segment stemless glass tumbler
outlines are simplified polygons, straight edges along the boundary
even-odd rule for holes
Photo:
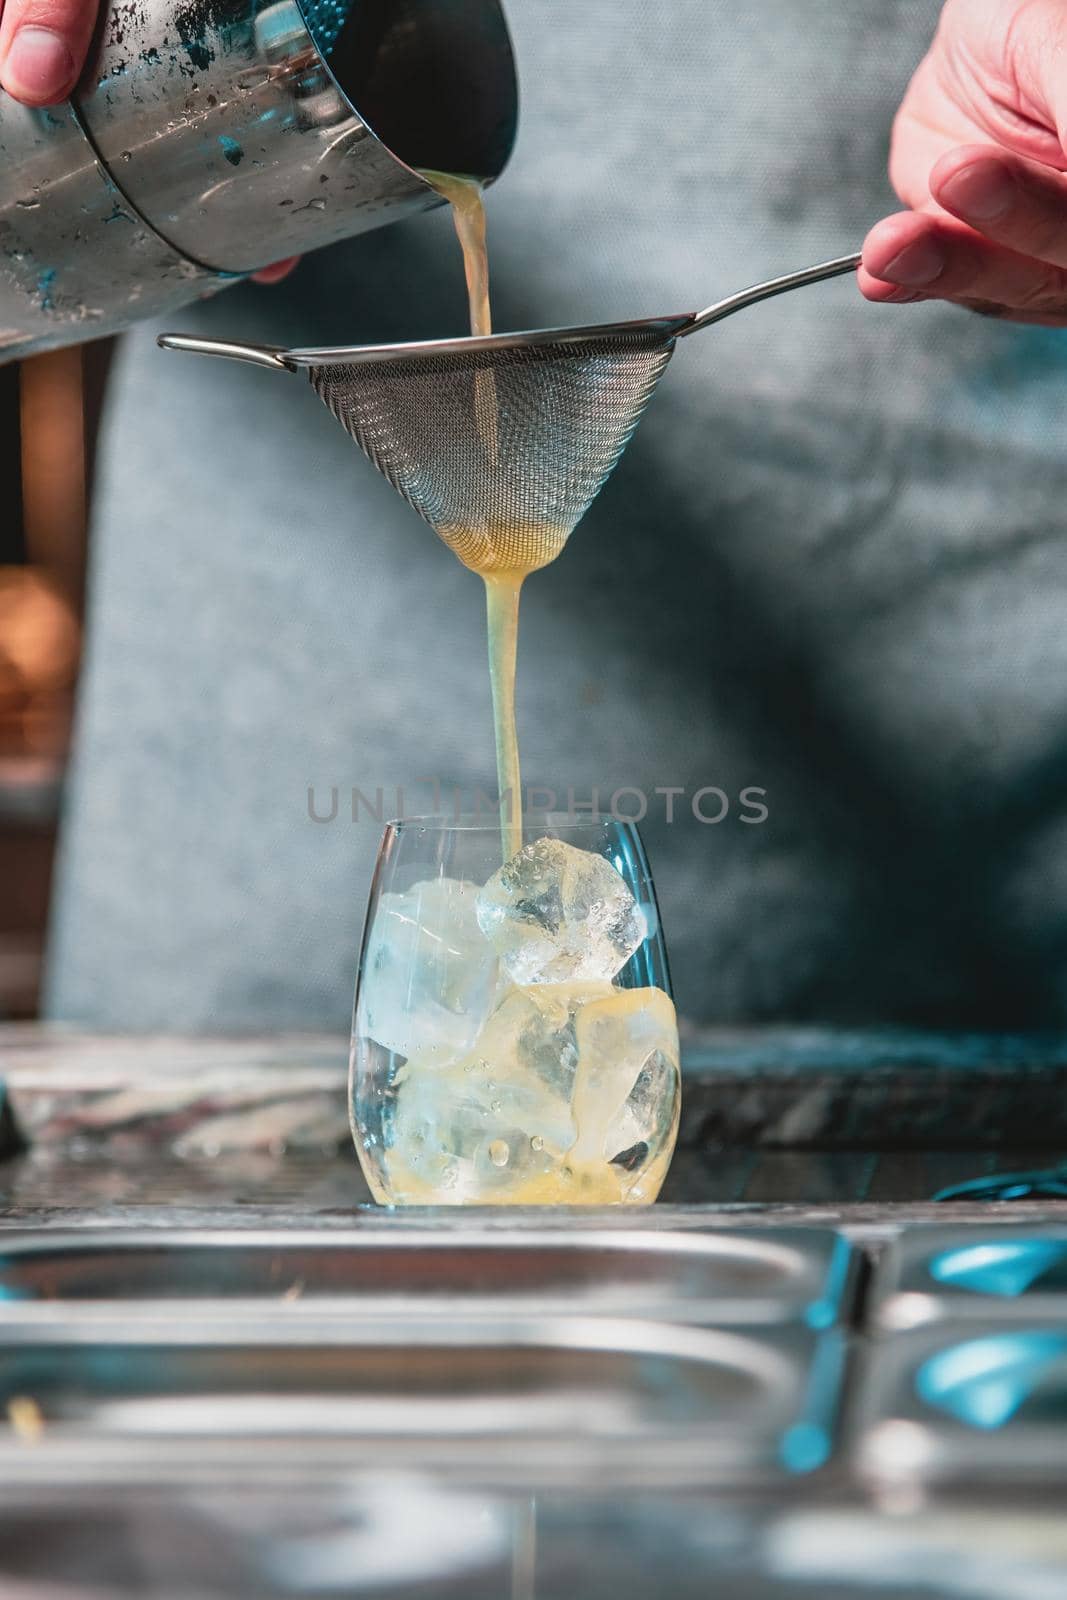
[[[605,817],[524,819],[522,850],[502,865],[500,824],[494,819],[407,818],[386,826],[370,895],[356,989],[350,1068],[350,1116],[360,1162],[375,1200],[385,1204],[640,1204],[657,1198],[677,1137],[680,1091],[678,1032],[652,879],[635,824]]]

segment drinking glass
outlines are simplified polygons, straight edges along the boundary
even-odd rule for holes
[[[636,825],[613,817],[524,817],[522,851],[502,867],[500,822],[486,818],[407,818],[387,824],[370,893],[357,979],[350,1063],[350,1119],[359,1158],[373,1197],[382,1204],[642,1204],[657,1198],[677,1137],[680,1093],[678,1033],[653,882]]]

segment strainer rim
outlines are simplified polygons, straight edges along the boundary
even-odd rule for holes
[[[608,339],[621,339],[640,333],[658,334],[664,344],[672,342],[697,313],[688,313],[589,326],[562,327],[510,332],[481,337],[468,337],[389,344],[290,349],[277,351],[278,359],[286,365],[302,368],[359,364],[365,362],[416,360],[446,355],[469,355],[557,344],[580,344]]]

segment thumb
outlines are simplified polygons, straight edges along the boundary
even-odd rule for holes
[[[63,100],[72,91],[84,64],[96,16],[96,0],[6,0],[0,25],[0,85],[15,98],[31,106],[51,105]]]

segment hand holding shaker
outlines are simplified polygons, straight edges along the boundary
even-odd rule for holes
[[[114,332],[142,317],[163,314],[271,263],[348,237],[442,202],[415,168],[470,174],[492,182],[509,158],[517,122],[517,85],[508,31],[498,0],[115,0],[106,0],[89,63],[71,100],[56,108],[30,109],[0,93],[0,361]]]

